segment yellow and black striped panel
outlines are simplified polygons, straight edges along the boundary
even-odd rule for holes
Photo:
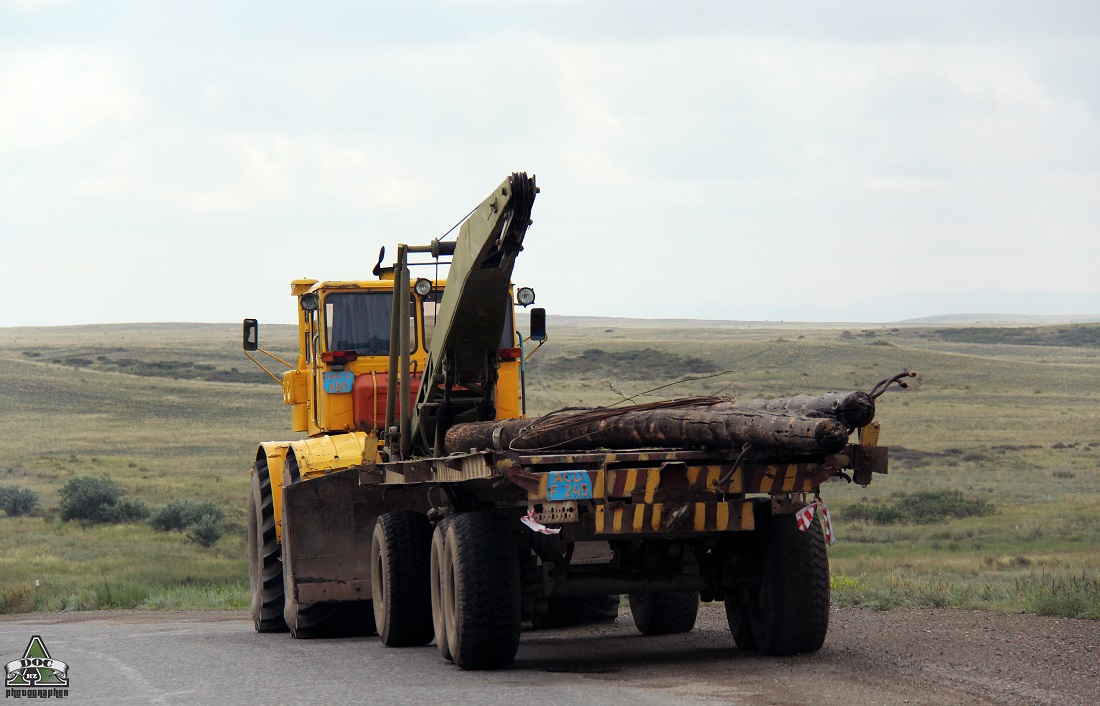
[[[670,505],[657,503],[649,504],[595,505],[595,530],[597,534],[617,534],[660,533],[666,514],[686,506],[682,504]],[[697,502],[687,504],[690,514],[675,533],[683,535],[698,532],[754,530],[754,521],[751,503],[743,501],[727,502]]]
[[[775,494],[797,492],[811,492],[814,488],[813,477],[822,467],[817,464],[775,464],[771,465],[754,464],[745,466],[745,493],[764,493]]]
[[[701,465],[669,464],[662,468],[641,468],[586,471],[589,477],[594,502],[627,500],[633,503],[663,503],[704,502],[715,496],[718,481],[730,471],[730,465]],[[755,493],[778,494],[800,492],[812,492],[815,486],[814,477],[820,474],[823,467],[819,464],[748,464],[735,470],[722,490],[726,494]],[[547,500],[547,473],[540,473],[539,490],[528,494],[530,501]]]
[[[729,466],[712,465],[688,466],[681,464],[672,464],[660,469],[624,469],[599,472],[602,478],[597,477],[593,493],[611,500],[630,498],[637,502],[648,503],[700,499],[715,492],[718,480],[729,470]],[[740,472],[735,472],[729,481],[726,492],[733,493],[742,492],[742,478]]]
[[[714,495],[718,482],[729,470],[729,465],[687,466],[683,464],[672,464],[661,469],[650,468],[621,469],[601,471],[587,471],[592,489],[592,499],[598,501],[604,500],[627,499],[640,503],[683,502],[694,500],[702,501]],[[736,470],[723,491],[727,493],[744,493],[741,470]],[[547,474],[541,474],[538,493],[529,493],[529,499],[533,501],[547,499]]]

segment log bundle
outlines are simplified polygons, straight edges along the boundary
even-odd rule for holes
[[[676,448],[681,449],[740,450],[748,443],[754,455],[823,456],[842,451],[852,430],[872,422],[876,408],[869,394],[860,391],[799,396],[739,403],[724,397],[688,398],[622,408],[602,408],[556,412],[538,419],[514,419],[454,425],[445,436],[446,453],[464,452],[473,449],[492,449],[503,451],[552,453],[604,449]]]

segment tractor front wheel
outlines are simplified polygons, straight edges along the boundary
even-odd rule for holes
[[[287,625],[284,619],[284,584],[280,548],[276,534],[273,503],[267,459],[259,459],[252,470],[248,503],[248,521],[247,532],[251,613],[255,630],[260,633],[287,631]]]

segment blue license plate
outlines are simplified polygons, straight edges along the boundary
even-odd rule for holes
[[[592,498],[592,488],[588,473],[582,470],[574,471],[552,471],[547,474],[547,500],[554,501],[588,499]]]
[[[323,372],[322,377],[323,390],[328,393],[351,393],[354,380],[354,373],[350,371],[342,371],[340,372]]]

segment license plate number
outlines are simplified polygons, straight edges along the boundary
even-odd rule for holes
[[[322,383],[324,391],[328,393],[348,393],[352,392],[354,377],[354,373],[350,371],[341,371],[339,372],[324,372],[322,375]]]
[[[547,499],[552,501],[567,500],[590,499],[592,495],[592,488],[588,473],[582,470],[576,471],[552,471],[548,473],[547,484]]]

